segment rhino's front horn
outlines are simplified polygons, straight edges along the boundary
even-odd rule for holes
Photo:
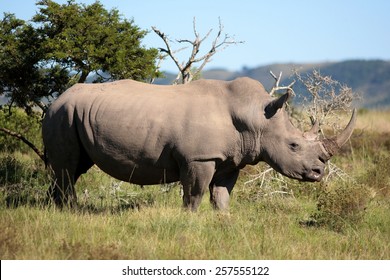
[[[352,116],[348,124],[344,130],[338,135],[335,137],[328,139],[323,139],[322,142],[326,150],[329,154],[329,156],[332,156],[337,153],[340,149],[348,140],[352,134],[355,126],[357,113],[355,108],[352,113]]]
[[[356,120],[356,109],[354,109],[352,113],[352,116],[347,126],[336,138],[336,142],[339,147],[340,147],[346,143],[352,134],[355,126]]]

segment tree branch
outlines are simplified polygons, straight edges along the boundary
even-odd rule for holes
[[[30,147],[45,163],[45,158],[44,153],[39,150],[36,146],[22,135],[19,133],[15,132],[3,127],[0,127],[0,131],[1,131],[9,135],[17,138],[22,141]]]
[[[171,57],[171,58],[179,69],[181,72],[182,70],[182,66],[174,55],[174,53],[171,49],[169,44],[167,36],[155,27],[152,27],[152,29],[164,42],[166,46],[166,49],[160,48],[159,50],[162,52],[164,52]]]
[[[295,80],[287,86],[279,86],[280,81],[282,76],[282,72],[280,72],[278,77],[271,71],[270,70],[270,75],[275,79],[275,83],[270,92],[269,91],[270,96],[273,96],[276,91],[283,90],[291,91],[294,95],[295,93],[292,88],[296,81]]]
[[[219,20],[219,30],[215,39],[214,40],[210,49],[206,54],[199,58],[195,59],[194,58],[194,63],[200,62],[203,61],[201,65],[194,74],[195,75],[201,72],[206,64],[210,61],[212,56],[219,51],[221,51],[228,47],[229,45],[234,44],[240,44],[245,42],[243,41],[237,41],[233,40],[229,41],[230,37],[228,34],[225,34],[224,40],[222,42],[218,43],[224,27],[222,24],[220,17]],[[201,41],[202,42],[208,37],[212,30],[212,28],[208,33]]]

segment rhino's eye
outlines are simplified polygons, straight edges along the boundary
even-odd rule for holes
[[[298,151],[300,149],[300,145],[297,143],[293,142],[289,144],[290,151],[291,150],[294,152]]]

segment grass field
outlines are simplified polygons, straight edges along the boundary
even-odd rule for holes
[[[165,186],[152,186],[142,189],[138,186],[119,182],[109,177],[95,167],[81,178],[77,185],[79,208],[72,210],[60,210],[46,203],[46,190],[50,182],[42,164],[35,155],[17,151],[0,153],[0,259],[7,259],[390,259],[390,142],[390,112],[363,111],[359,114],[357,128],[350,142],[339,156],[332,159],[332,163],[343,171],[334,172],[332,177],[321,183],[300,183],[280,177],[272,172],[266,173],[264,183],[259,175],[266,167],[261,165],[244,169],[234,190],[229,213],[213,212],[206,194],[198,213],[190,213],[181,208],[180,186],[176,184]]]

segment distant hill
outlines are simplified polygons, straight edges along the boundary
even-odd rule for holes
[[[355,92],[359,92],[363,98],[360,106],[367,108],[379,108],[390,107],[390,61],[376,60],[347,60],[349,61],[304,64],[291,64],[293,63],[267,65],[254,68],[244,68],[239,71],[230,71],[223,69],[215,69],[204,71],[202,77],[208,79],[231,80],[236,78],[245,76],[250,77],[259,81],[264,85],[266,89],[270,89],[274,82],[273,78],[270,76],[269,71],[273,71],[277,76],[280,71],[283,71],[283,78],[282,83],[287,84],[291,79],[291,74],[293,69],[297,69],[303,74],[310,72],[314,69],[319,70],[322,75],[329,75],[334,79],[351,87]],[[177,75],[170,73],[165,73],[166,78],[157,80],[156,83],[161,84],[170,84]]]
[[[277,76],[281,70],[283,75],[282,85],[288,85],[291,81],[292,69],[298,69],[302,75],[313,71],[313,69],[319,70],[322,75],[329,75],[335,80],[345,84],[362,95],[363,99],[359,106],[367,108],[390,108],[390,61],[376,60],[347,60],[349,61],[303,64],[294,63],[278,64],[273,64],[251,68],[245,67],[238,71],[229,71],[225,69],[213,69],[202,72],[202,77],[206,79],[232,80],[238,77],[250,77],[259,81],[264,85],[267,90],[272,88],[274,81],[269,72],[271,69]],[[165,78],[156,79],[154,84],[171,84],[176,77],[176,73],[169,73],[164,73]],[[303,90],[303,86],[298,84],[293,85],[296,92]],[[4,96],[0,96],[0,105],[7,103],[8,99]]]

